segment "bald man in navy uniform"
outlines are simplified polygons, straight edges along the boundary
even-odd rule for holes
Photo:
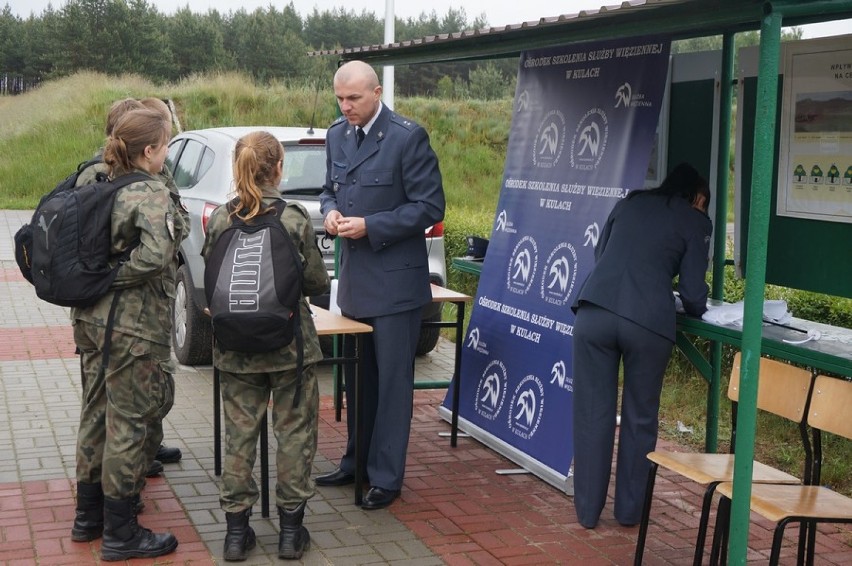
[[[421,308],[431,300],[425,229],[444,219],[445,199],[437,157],[430,145],[428,134],[421,126],[393,112],[381,103],[382,88],[372,67],[358,60],[343,64],[335,74],[333,86],[342,115],[327,131],[327,176],[320,202],[327,233],[342,239],[337,300],[343,314],[373,326],[373,333],[366,335],[361,354],[364,362],[363,395],[364,466],[371,486],[361,506],[367,510],[386,508],[399,496],[402,487],[413,406],[414,358],[420,330]],[[354,483],[354,416],[352,411],[347,411],[348,445],[336,471],[315,478],[318,486],[343,485]],[[354,407],[354,380],[346,373],[347,407]]]

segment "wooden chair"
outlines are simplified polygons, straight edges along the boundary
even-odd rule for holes
[[[706,487],[704,495],[694,556],[694,565],[700,566],[702,561],[710,510],[714,492],[720,483],[733,480],[734,462],[734,449],[736,438],[736,419],[741,361],[741,355],[738,351],[734,359],[727,395],[732,402],[732,419],[731,454],[654,451],[647,455],[652,464],[649,473],[647,487],[634,561],[636,566],[642,563],[657,469],[661,466]],[[761,358],[760,365],[757,408],[781,416],[799,424],[803,445],[809,445],[804,417],[813,378],[809,371],[778,361]],[[802,484],[801,479],[756,461],[753,465],[753,483]],[[805,474],[810,468],[809,463],[805,468]]]
[[[813,467],[810,485],[753,485],[750,503],[751,511],[776,523],[769,564],[778,565],[785,527],[789,524],[798,522],[801,526],[797,564],[803,564],[806,552],[807,564],[812,565],[814,561],[814,549],[817,523],[852,523],[852,499],[820,485],[821,463],[822,457],[821,434],[825,432],[852,439],[852,419],[848,410],[852,403],[852,381],[820,375],[816,378],[806,420],[812,431]],[[719,513],[720,521],[715,535],[723,538],[721,549],[723,561],[726,553],[730,505],[733,489],[732,482],[723,482],[717,488],[721,496]]]

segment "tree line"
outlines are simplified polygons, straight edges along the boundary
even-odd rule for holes
[[[280,81],[301,85],[325,85],[338,62],[331,56],[307,56],[313,51],[384,43],[384,20],[365,10],[359,13],[342,8],[320,11],[316,8],[303,18],[291,2],[280,10],[272,5],[249,12],[244,9],[223,13],[213,8],[201,15],[185,7],[167,16],[145,0],[70,0],[58,11],[50,5],[40,14],[23,19],[13,14],[7,3],[0,14],[0,75],[19,81],[13,84],[29,85],[87,70],[113,74],[136,73],[156,83],[174,82],[187,77],[214,72],[238,71],[262,83]],[[395,91],[404,96],[438,96],[444,98],[492,99],[513,96],[517,70],[517,57],[503,59],[396,66]],[[489,27],[484,14],[469,22],[464,9],[449,9],[444,16],[424,12],[418,18],[395,19],[396,41]],[[672,52],[721,49],[721,36],[675,41]],[[756,44],[760,39],[757,31],[736,35],[736,47]],[[784,32],[783,40],[802,38],[800,29]]]
[[[22,18],[15,15],[7,3],[0,14],[0,74],[23,77],[36,82],[66,76],[82,70],[93,70],[109,74],[136,73],[157,83],[173,82],[191,76],[214,72],[239,71],[260,82],[287,81],[305,84],[329,80],[337,62],[333,56],[308,57],[310,51],[384,43],[384,20],[365,10],[361,14],[341,8],[312,12],[303,18],[291,3],[279,9],[272,5],[249,12],[244,9],[223,13],[211,8],[207,13],[193,13],[187,6],[167,16],[145,0],[70,0],[58,11],[50,5],[40,14]],[[478,62],[449,63],[396,67],[395,90],[402,95],[473,96],[486,99],[512,95],[517,58]],[[443,16],[423,13],[417,18],[395,19],[397,41],[489,26],[483,15],[469,22],[464,9],[451,9]]]

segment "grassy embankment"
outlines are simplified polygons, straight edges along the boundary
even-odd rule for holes
[[[117,78],[91,73],[84,73],[44,85],[37,90],[19,97],[0,97],[0,208],[33,209],[39,197],[102,144],[105,113],[112,101],[125,97],[157,96],[174,100],[182,129],[195,129],[219,125],[311,125],[323,128],[335,118],[336,106],[329,84],[317,92],[306,87],[288,85],[256,86],[248,78],[236,75],[197,77],[171,85],[157,86],[133,75]],[[448,205],[445,223],[447,257],[464,255],[466,234],[489,235],[500,188],[511,117],[511,100],[490,102],[403,98],[396,101],[396,109],[426,126],[441,163]],[[670,365],[660,411],[661,435],[699,449],[703,448],[706,386],[683,358],[675,354]],[[797,474],[802,457],[795,429],[775,418],[759,417],[756,455],[763,461]],[[784,295],[797,316],[842,325],[852,319],[852,301],[769,288],[768,295]],[[852,446],[827,438],[825,483],[852,494]],[[477,279],[449,270],[451,288],[475,295]],[[725,397],[722,402],[720,448],[724,449],[728,431],[730,405]],[[726,287],[726,300],[739,300],[742,290],[742,283],[732,282]],[[690,434],[678,432],[678,420],[695,430]],[[726,392],[727,376],[721,389]]]

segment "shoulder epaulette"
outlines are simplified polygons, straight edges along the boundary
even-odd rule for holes
[[[390,117],[390,121],[403,127],[408,130],[411,130],[419,126],[417,123],[403,116],[401,116],[395,113],[391,113]]]

